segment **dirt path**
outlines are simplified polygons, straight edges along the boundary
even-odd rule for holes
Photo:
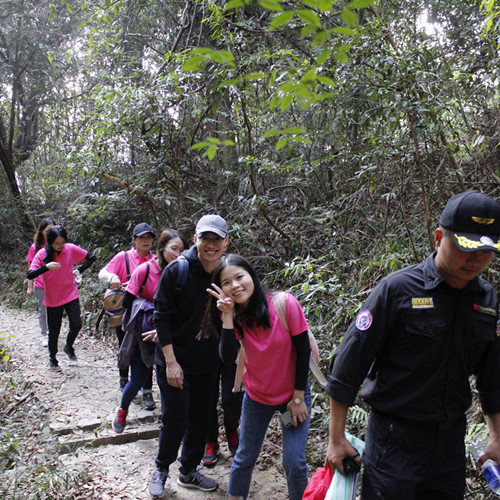
[[[88,490],[88,496],[80,490],[78,498],[123,499],[151,499],[147,487],[156,455],[160,413],[158,408],[152,412],[142,409],[142,400],[136,399],[130,408],[127,428],[122,435],[115,434],[109,426],[120,399],[115,352],[111,346],[83,331],[74,345],[78,361],[69,361],[62,349],[67,329],[64,324],[59,342],[60,351],[58,357],[63,372],[56,373],[49,371],[47,349],[42,346],[36,313],[9,309],[3,306],[0,309],[0,332],[13,337],[3,341],[11,357],[11,361],[22,378],[28,381],[36,397],[50,411],[50,436],[58,440],[59,460],[68,470],[85,471],[92,480],[81,487]],[[265,445],[271,450],[268,454],[265,449],[254,473],[250,495],[251,499],[274,500],[283,500],[287,498],[285,476],[276,464],[277,448],[266,439]],[[176,484],[178,464],[171,466],[171,479],[166,490],[166,497],[174,499],[190,499],[194,498],[223,499],[226,491],[231,461],[225,443],[221,443],[221,452],[217,465],[212,469],[202,468],[203,472],[219,481],[219,489],[212,493],[205,493],[180,487]],[[155,382],[153,389],[155,400],[159,408],[159,393]]]

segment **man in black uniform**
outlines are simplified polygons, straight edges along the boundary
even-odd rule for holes
[[[465,413],[471,402],[469,375],[475,375],[481,404],[489,425],[490,438],[480,463],[489,457],[500,463],[500,340],[497,327],[498,317],[497,293],[492,286],[478,277],[491,261],[494,252],[500,253],[500,206],[480,192],[466,192],[453,197],[448,201],[435,234],[437,250],[424,262],[386,276],[374,289],[350,326],[333,359],[327,387],[331,405],[330,435],[325,464],[344,472],[342,460],[351,455],[358,464],[362,461],[344,435],[348,407],[352,405],[361,385],[360,395],[372,408],[366,439],[362,493],[363,500],[463,500],[465,480],[465,458],[464,439],[466,427]]]
[[[161,350],[157,349],[157,377],[162,399],[162,422],[156,466],[149,484],[149,493],[153,496],[162,496],[170,465],[176,460],[181,440],[183,444],[180,460],[181,464],[178,485],[208,491],[216,490],[218,482],[203,475],[197,469],[204,453],[211,400],[219,367],[218,342],[215,338],[199,338],[201,323],[208,296],[206,290],[211,286],[211,273],[228,245],[226,220],[217,215],[205,215],[198,221],[194,237],[195,244],[164,269],[154,299],[154,321]],[[181,259],[188,259],[187,275],[181,269]]]

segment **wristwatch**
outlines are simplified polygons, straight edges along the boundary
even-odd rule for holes
[[[298,405],[299,404],[303,402],[303,400],[297,397],[297,398],[294,399],[294,403]]]

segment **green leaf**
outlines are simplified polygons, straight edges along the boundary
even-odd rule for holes
[[[195,144],[190,147],[190,150],[193,150],[205,148],[209,146],[209,143],[204,141],[203,142],[199,142]]]
[[[294,11],[287,11],[282,13],[275,16],[272,21],[269,27],[270,32],[271,31],[280,27],[286,24],[294,17],[295,13]]]
[[[210,58],[215,62],[217,63],[230,65],[234,65],[234,55],[229,51],[220,50],[222,51],[214,51],[210,54]]]
[[[260,80],[261,79],[266,76],[265,73],[259,72],[253,72],[255,73],[250,73],[247,75],[245,75],[245,80],[250,81]]]
[[[356,13],[349,9],[349,8],[345,7],[341,13],[341,17],[344,22],[344,23],[353,28],[357,26],[358,22],[358,17]]]
[[[48,55],[48,59],[51,64],[53,63],[53,57],[52,55]]]
[[[269,88],[272,87],[276,79],[277,71],[275,68],[271,74],[269,81],[269,85],[268,83]]]
[[[331,31],[335,33],[342,34],[350,36],[354,36],[356,33],[356,31],[350,28],[344,27],[335,27],[337,28],[333,28]]]
[[[227,2],[224,8],[225,11],[235,9],[241,7],[245,5],[245,2],[242,0],[232,0],[228,2]]]
[[[227,79],[220,83],[218,86],[219,89],[224,88],[230,87],[232,86],[236,86],[241,83],[241,80],[239,79]]]
[[[222,141],[222,145],[227,146],[235,146],[235,142],[231,140],[227,139]]]
[[[280,0],[258,0],[258,3],[263,7],[269,10],[278,11],[280,12],[284,10],[283,9],[280,4]]]
[[[209,159],[209,160],[213,160],[213,159],[217,153],[217,148],[215,145],[211,145],[207,150],[207,152],[206,153]]]
[[[287,137],[282,137],[278,142],[275,148],[276,151],[278,151],[282,149],[289,141],[289,138]]]
[[[337,84],[331,78],[323,76],[319,76],[321,77],[318,77],[318,81],[319,81],[324,84],[327,85],[334,87],[337,87]]]
[[[372,5],[373,5],[373,0],[353,0],[347,4],[347,7],[351,9],[355,9],[368,7]]]
[[[279,129],[270,129],[265,132],[262,137],[265,139],[268,138],[276,136],[282,134],[282,131]]]
[[[49,18],[53,20],[53,19],[57,19],[58,15],[56,6],[52,3],[50,4],[49,13]]]
[[[321,22],[317,14],[311,10],[303,9],[297,11],[300,19],[305,23],[314,26],[318,28],[321,28],[322,26]]]
[[[316,61],[318,65],[322,65],[324,63],[331,57],[332,51],[333,50],[327,49],[323,51],[322,51],[320,55],[317,57]]]
[[[182,67],[182,71],[187,72],[195,72],[200,70],[200,64],[206,60],[203,56],[194,56],[185,61]]]
[[[305,129],[304,129],[300,127],[288,127],[283,130],[284,133],[289,134],[301,134],[305,133]]]

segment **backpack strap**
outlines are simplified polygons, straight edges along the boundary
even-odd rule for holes
[[[148,262],[146,267],[146,271],[144,279],[138,292],[138,296],[142,292],[147,282],[149,276],[150,268],[149,262]]]
[[[319,383],[322,387],[326,386],[327,382],[318,365],[319,359],[319,351],[316,340],[313,335],[310,329],[308,331],[308,335],[311,348],[311,353],[309,365],[310,369],[316,377]],[[286,309],[285,292],[278,292],[272,295],[273,304],[279,319],[288,331],[290,332],[286,318]]]
[[[130,269],[128,252],[126,251],[125,250],[124,255],[126,267],[127,281],[129,281],[131,276]]]
[[[184,286],[187,280],[188,273],[189,269],[189,261],[184,255],[180,255],[177,259],[178,265],[178,271],[175,284],[175,290],[180,291]]]

